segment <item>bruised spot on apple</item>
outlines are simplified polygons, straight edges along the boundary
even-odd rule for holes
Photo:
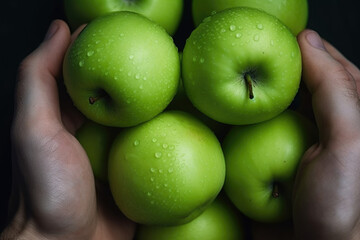
[[[172,39],[163,28],[140,14],[125,11],[113,13],[97,18],[88,24],[69,48],[64,59],[63,72],[65,86],[74,104],[88,119],[103,125],[115,127],[130,127],[151,119],[164,110],[174,97],[178,87],[180,75],[180,62],[177,48]]]
[[[315,126],[307,119],[298,113],[288,110],[270,120],[255,124],[249,125],[237,126],[233,127],[225,138],[223,144],[223,148],[226,164],[226,178],[224,188],[226,193],[238,209],[251,219],[261,222],[277,222],[287,220],[291,217],[291,203],[292,189],[298,165],[304,153],[317,139],[316,130]]]
[[[193,105],[210,118],[226,124],[239,125],[256,123],[270,119],[281,113],[290,105],[298,90],[301,77],[301,54],[296,38],[283,23],[276,18],[260,10],[249,8],[232,8],[220,12],[209,17],[195,29],[187,40],[184,48],[182,62],[182,74],[185,91]]]

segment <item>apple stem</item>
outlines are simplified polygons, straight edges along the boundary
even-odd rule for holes
[[[89,103],[92,105],[97,101],[103,97],[99,96],[97,97],[89,97]]]
[[[244,76],[248,89],[249,93],[249,99],[253,99],[254,97],[253,88],[252,79],[250,74],[246,73]]]
[[[279,193],[279,185],[276,183],[274,183],[273,186],[272,196],[275,198],[278,198],[280,194]]]

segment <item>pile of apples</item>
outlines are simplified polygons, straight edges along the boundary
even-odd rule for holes
[[[295,36],[306,27],[308,9],[307,0],[192,0],[193,19],[196,27],[187,39],[181,54],[172,38],[181,20],[183,9],[183,0],[113,1],[65,0],[65,10],[70,24],[74,29],[81,24],[89,22],[69,48],[64,59],[63,73],[66,89],[76,107],[89,119],[78,131],[76,135],[88,155],[96,178],[108,184],[115,202],[122,213],[139,224],[136,239],[244,239],[242,216],[255,221],[268,223],[285,221],[291,219],[291,196],[293,183],[299,162],[304,153],[316,140],[316,127],[303,116],[289,108],[298,92],[301,76],[301,53]]]

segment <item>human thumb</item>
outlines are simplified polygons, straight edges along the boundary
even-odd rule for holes
[[[360,133],[360,125],[359,98],[356,86],[356,82],[354,76],[347,68],[345,63],[349,62],[333,47],[329,50],[330,45],[325,42],[321,38],[315,31],[309,30],[305,30],[298,35],[299,45],[301,49],[303,62],[303,80],[311,94],[314,113],[319,130],[320,143],[325,144],[333,143],[333,140],[340,141],[345,138],[348,140],[355,134]]]

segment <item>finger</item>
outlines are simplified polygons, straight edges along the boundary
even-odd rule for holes
[[[345,68],[353,77],[355,81],[355,83],[357,87],[357,92],[359,95],[360,91],[360,72],[358,68],[351,62],[346,58],[332,45],[328,42],[324,40],[323,40],[325,47],[331,56],[341,63]]]
[[[55,128],[61,126],[61,119],[59,107],[58,92],[56,78],[60,77],[63,58],[70,41],[70,32],[66,23],[60,20],[55,20],[51,25],[45,38],[42,44],[32,53],[28,57],[24,59],[19,68],[18,79],[15,103],[15,125],[18,119],[23,123],[30,124],[32,128],[43,127]],[[48,126],[39,126],[44,122],[48,123]]]
[[[327,144],[333,140],[341,141],[342,139],[351,137],[357,135],[360,130],[359,98],[357,93],[355,81],[353,76],[343,64],[331,55],[326,48],[323,41],[317,33],[311,30],[306,30],[299,34],[298,39],[302,54],[303,62],[303,79],[312,96],[312,102],[315,116],[319,129],[320,143]]]
[[[62,116],[61,116],[64,127],[72,134],[74,135],[84,122],[85,118],[73,104],[73,103],[69,95],[67,94],[65,86],[61,84],[59,89],[61,110]],[[71,44],[72,44],[81,32],[85,27],[87,25],[83,24],[73,32],[73,33],[70,40]]]
[[[71,37],[71,44],[74,40],[75,42],[75,40],[78,36],[83,30],[86,26],[86,24],[82,24],[84,25],[79,26],[73,33]]]
[[[72,101],[69,95],[67,94],[65,86],[62,84],[60,87],[59,91],[60,97],[60,106],[62,115],[61,116],[62,122],[67,131],[69,132],[73,135],[75,135],[76,131],[81,127],[84,122],[85,118],[86,119],[84,115],[74,106]]]

